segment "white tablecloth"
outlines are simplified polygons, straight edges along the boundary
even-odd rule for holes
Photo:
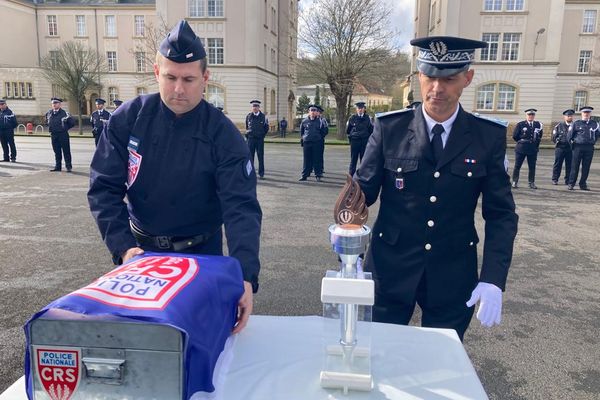
[[[230,343],[230,351],[224,356],[220,375],[215,383],[217,391],[211,395],[198,397],[219,400],[308,400],[400,399],[404,400],[423,399],[439,400],[444,399],[464,400],[469,399],[488,399],[465,351],[454,330],[421,328],[377,323],[373,323],[371,330],[372,344],[372,373],[374,380],[374,389],[370,392],[351,392],[346,396],[339,390],[325,390],[319,386],[319,374],[323,365],[322,317],[281,317],[256,315],[251,317],[247,328]],[[0,396],[0,400],[26,400],[23,377]]]

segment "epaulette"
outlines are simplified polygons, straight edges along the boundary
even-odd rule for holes
[[[375,116],[375,118],[381,118],[393,115],[397,115],[410,111],[414,111],[414,109],[410,108],[404,108],[406,109],[395,110],[387,112],[380,113],[376,113]]]
[[[472,115],[478,118],[483,120],[492,122],[502,126],[506,128],[509,124],[509,122],[498,118],[479,114],[480,113],[472,113]]]

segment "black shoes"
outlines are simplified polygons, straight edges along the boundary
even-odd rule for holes
[[[305,176],[301,177],[298,181],[306,181],[307,179],[307,177],[303,177]]]
[[[568,186],[568,190],[574,190],[574,185],[569,184]]]
[[[67,168],[66,172],[68,173],[72,173],[72,168]]]
[[[552,180],[552,184],[554,185],[558,185],[558,181],[556,180]]]
[[[50,172],[60,172],[61,170],[61,168],[53,168],[55,169],[51,169]]]
[[[538,189],[534,182],[530,182],[529,184],[529,188],[534,189]]]
[[[322,180],[323,179],[319,176],[317,176],[316,179],[317,182],[321,182]]]
[[[580,190],[586,191],[590,191],[591,189],[586,185],[584,186],[580,186]]]
[[[518,186],[517,182],[515,182],[513,181],[511,185],[512,188],[518,188]]]

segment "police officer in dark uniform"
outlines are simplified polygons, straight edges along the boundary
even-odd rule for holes
[[[320,157],[319,161],[313,163],[313,169],[317,165],[321,165],[321,178],[324,173],[324,161],[325,141],[325,137],[329,131],[329,127],[328,122],[326,118],[323,114],[325,110],[321,107],[323,106],[317,104],[315,107],[317,108],[318,112],[317,116],[320,118],[322,123],[325,127],[323,139],[321,142]],[[315,174],[316,176],[316,169],[314,169]]]
[[[572,143],[573,149],[572,165],[569,177],[569,184],[568,189],[573,190],[578,178],[580,164],[582,170],[579,182],[579,186],[581,190],[589,191],[590,189],[587,184],[587,180],[592,162],[594,151],[594,146],[600,134],[600,130],[598,122],[591,119],[591,113],[594,107],[586,106],[580,109],[581,115],[581,119],[574,122],[569,133],[569,142]]]
[[[245,291],[239,303],[238,321],[233,332],[239,332],[245,325],[252,310],[252,293],[258,289],[259,259],[259,243],[262,214],[256,195],[256,176],[249,157],[247,146],[235,125],[220,111],[201,97],[210,75],[206,65],[206,54],[201,42],[186,21],[181,20],[160,45],[154,70],[160,93],[139,96],[125,103],[113,113],[92,160],[90,174],[89,204],[102,236],[116,263],[124,262],[146,250],[222,255],[222,228],[224,224],[229,254],[239,260],[243,274]]]
[[[530,189],[537,189],[535,182],[535,174],[537,158],[539,147],[543,133],[543,126],[540,122],[535,120],[536,109],[532,108],[525,110],[526,120],[517,123],[513,131],[513,139],[517,143],[515,147],[515,161],[512,179],[512,187],[517,189],[520,170],[525,158],[527,158],[528,168],[528,180]]]
[[[114,99],[116,100],[113,100],[113,103],[115,107],[115,110],[120,107],[123,103],[123,101],[118,99]]]
[[[55,155],[55,167],[49,171],[54,172],[58,172],[62,170],[62,159],[64,154],[65,165],[67,172],[72,172],[72,161],[70,149],[70,140],[68,130],[74,126],[75,122],[69,113],[61,108],[62,99],[55,97],[51,99],[51,104],[52,108],[45,114],[46,121],[50,131],[52,147]]]
[[[95,143],[97,147],[99,138],[102,133],[107,122],[111,115],[111,114],[103,108],[106,102],[103,98],[96,98],[95,101],[97,110],[93,112],[90,119],[92,126],[92,131],[94,138]]]
[[[246,136],[252,162],[254,162],[254,155],[256,154],[258,158],[258,162],[259,166],[258,170],[259,178],[263,180],[265,171],[264,164],[264,139],[269,129],[269,123],[265,114],[260,111],[260,105],[262,103],[258,100],[251,100],[252,110],[246,117]]]
[[[14,139],[14,129],[18,124],[17,118],[7,105],[5,99],[0,99],[0,141],[3,151],[3,159],[0,161],[9,162],[7,161],[16,162],[17,151]]]
[[[572,125],[573,116],[575,112],[573,109],[568,109],[563,112],[564,121],[557,124],[552,133],[552,140],[555,144],[555,160],[553,165],[552,184],[557,185],[561,173],[563,161],[565,165],[565,184],[568,185],[571,168],[572,158],[572,152],[571,145],[569,142],[568,135]]]
[[[423,104],[415,109],[407,109],[378,115],[361,165],[354,177],[363,190],[368,206],[380,199],[379,214],[373,228],[372,240],[365,262],[365,270],[372,271],[375,282],[375,301],[372,320],[407,325],[417,303],[422,308],[422,326],[455,329],[461,339],[471,320],[474,304],[481,300],[477,317],[485,327],[500,323],[502,297],[512,256],[514,239],[517,231],[517,218],[508,175],[505,170],[506,129],[503,125],[465,112],[458,102],[463,90],[472,82],[474,71],[468,68],[474,58],[475,49],[485,47],[485,42],[451,37],[436,36],[414,39],[410,42],[419,48],[417,63]],[[477,244],[479,240],[475,227],[474,216],[480,196],[486,226],[481,271],[478,277]]]
[[[348,121],[346,129],[346,133],[349,139],[350,143],[351,160],[349,166],[349,173],[352,177],[356,170],[357,163],[359,159],[362,160],[368,140],[373,131],[373,125],[371,122],[370,116],[365,112],[365,102],[358,102],[355,104],[356,108],[356,114],[352,115]]]
[[[281,138],[285,138],[288,124],[287,120],[283,117],[279,124],[280,126],[280,136]]]
[[[321,183],[323,171],[323,156],[324,138],[328,133],[328,126],[319,115],[318,106],[310,104],[309,107],[309,116],[302,121],[300,130],[301,142],[303,149],[303,168],[301,177],[298,181],[306,181],[308,177],[314,169],[316,180]]]

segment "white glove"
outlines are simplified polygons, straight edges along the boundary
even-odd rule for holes
[[[495,324],[499,325],[501,321],[502,301],[502,290],[493,284],[482,282],[480,282],[473,291],[471,297],[466,304],[470,308],[480,300],[480,304],[477,313],[477,318],[483,326],[490,327],[494,326]]]

